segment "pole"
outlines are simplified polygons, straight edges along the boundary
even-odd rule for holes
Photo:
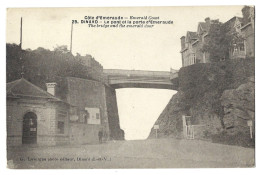
[[[22,51],[22,18],[21,16],[20,27],[20,47]]]
[[[248,120],[247,123],[248,127],[249,125],[250,131],[250,137],[252,140],[253,136],[252,125],[253,125],[252,120]]]
[[[24,76],[24,69],[23,61],[23,57],[22,53],[23,55],[22,48],[22,23],[23,21],[21,16],[20,27],[20,58],[22,66],[21,69],[21,78],[25,77]]]
[[[70,53],[72,53],[72,44],[73,30],[73,22],[71,25],[71,35],[70,48]]]
[[[253,137],[252,130],[252,126],[250,126],[250,136],[251,140]]]
[[[157,137],[157,128],[156,130],[156,139]]]

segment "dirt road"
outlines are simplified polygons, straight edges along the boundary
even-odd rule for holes
[[[53,169],[60,168],[79,168],[83,169],[88,168],[184,168],[207,167],[250,167],[254,166],[254,149],[217,144],[204,141],[194,140],[161,139],[160,139],[150,139],[152,140],[129,141],[112,141],[98,145],[71,145],[51,147],[26,146],[9,148],[8,153],[8,163],[10,168],[49,168]]]

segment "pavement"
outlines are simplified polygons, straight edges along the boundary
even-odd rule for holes
[[[12,147],[8,148],[8,154],[7,159],[9,168],[22,169],[88,169],[99,169],[104,168],[108,169],[133,168],[214,168],[255,167],[255,149],[218,144],[199,140],[185,140],[169,138],[170,139],[155,139],[128,141],[110,141],[102,144],[88,145],[68,145],[51,147],[41,146],[28,146]]]

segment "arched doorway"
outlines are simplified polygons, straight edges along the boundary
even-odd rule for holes
[[[37,118],[36,114],[32,112],[29,112],[25,114],[23,118],[23,127],[22,140],[22,144],[36,144],[37,142]]]

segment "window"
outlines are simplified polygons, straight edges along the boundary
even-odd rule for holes
[[[236,46],[235,47],[233,52],[233,56],[236,55],[237,55],[238,50]]]
[[[99,113],[96,113],[96,119],[100,119],[100,117]]]
[[[244,44],[241,44],[240,47],[240,51],[245,51]]]
[[[191,65],[196,63],[196,57],[195,53],[191,53],[188,58],[188,65]]]
[[[58,121],[58,134],[64,134],[64,122],[60,121]]]
[[[29,121],[30,126],[33,126],[34,125],[33,121],[34,120],[30,118]]]
[[[195,64],[196,62],[196,56],[194,52],[191,56],[191,60],[192,64]]]

